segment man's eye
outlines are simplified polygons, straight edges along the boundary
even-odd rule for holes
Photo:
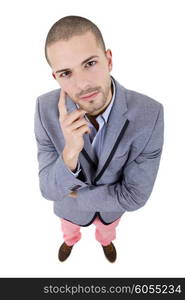
[[[69,77],[70,73],[69,71],[65,71],[67,72],[62,72],[59,77],[63,77],[64,78],[65,77]]]
[[[86,65],[86,67],[90,67],[96,64],[98,62],[94,61],[89,61]]]

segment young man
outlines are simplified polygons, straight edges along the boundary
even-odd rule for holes
[[[54,212],[61,220],[64,241],[59,250],[58,256],[60,261],[65,261],[70,254],[74,244],[81,239],[80,227],[95,224],[96,228],[96,238],[102,246],[106,258],[111,262],[116,261],[116,249],[112,242],[116,236],[116,228],[124,212],[138,209],[144,205],[150,196],[158,171],[163,144],[163,107],[159,102],[139,93],[126,89],[115,80],[110,74],[112,67],[112,54],[110,49],[106,50],[101,33],[95,24],[84,18],[76,16],[67,16],[56,22],[50,29],[46,39],[45,50],[45,56],[52,70],[52,75],[61,87],[37,98],[34,127],[38,148],[39,175],[40,189],[44,198],[54,201]]]

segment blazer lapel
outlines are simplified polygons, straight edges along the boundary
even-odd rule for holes
[[[89,134],[85,134],[84,137],[84,147],[82,151],[83,154],[88,162],[92,164],[97,171],[97,169],[98,161],[95,154],[90,141]]]
[[[122,139],[129,124],[129,120],[127,118],[127,106],[126,101],[125,88],[121,86],[118,82],[113,79],[115,81],[116,91],[114,103],[113,105],[109,116],[106,130],[104,140],[102,152],[99,158],[98,166],[94,182],[98,181],[103,174],[112,158],[118,146],[121,139]]]

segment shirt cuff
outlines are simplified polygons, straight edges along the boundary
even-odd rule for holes
[[[79,160],[76,168],[75,171],[71,171],[69,168],[69,170],[76,178],[78,176],[81,170],[80,167],[80,165]]]

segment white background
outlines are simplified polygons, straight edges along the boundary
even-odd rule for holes
[[[0,13],[1,64],[0,75],[1,88],[0,125],[1,131],[0,164],[1,184],[0,193],[1,197],[0,208],[0,277],[185,277],[185,244],[184,240],[185,218],[185,178],[184,173],[185,163],[185,128],[185,58],[185,15],[184,0],[158,0],[86,1],[80,0],[56,1],[9,1],[1,1]],[[94,237],[94,225],[82,229],[82,240],[75,246],[69,259],[62,264],[57,259],[58,249],[63,240],[59,220],[53,213],[52,202],[43,198],[40,193],[38,179],[37,151],[33,125],[36,97],[51,90],[59,87],[51,75],[51,71],[44,57],[44,44],[46,36],[52,24],[65,15],[80,15],[88,18],[98,25],[105,39],[106,47],[113,51],[113,68],[112,75],[125,87],[145,94],[163,103],[165,111],[165,142],[159,172],[152,195],[145,206],[137,211],[124,214],[117,230],[117,237],[115,244],[118,254],[117,262],[111,265],[105,258],[101,247]]]

